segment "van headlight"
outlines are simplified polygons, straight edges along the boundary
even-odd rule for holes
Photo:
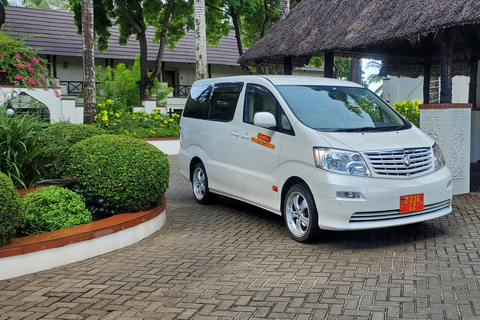
[[[349,151],[324,148],[314,148],[314,156],[316,167],[326,170],[339,173],[347,174],[355,176],[371,177],[371,174],[366,163],[360,153]]]
[[[435,171],[439,170],[440,169],[446,164],[445,159],[441,150],[438,144],[435,142],[432,148],[434,156],[434,165]]]

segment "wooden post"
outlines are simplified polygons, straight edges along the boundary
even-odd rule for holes
[[[292,57],[284,57],[284,74],[287,75],[292,75],[293,68],[292,64]]]
[[[470,63],[470,74],[469,93],[468,103],[472,104],[472,108],[477,108],[477,90],[478,82],[477,78],[478,74],[478,53],[479,51],[477,46],[473,46],[471,50]]]
[[[334,78],[334,57],[333,52],[329,51],[325,53],[324,73],[324,77],[329,78]]]
[[[423,98],[424,104],[429,104],[430,102],[430,93],[431,73],[431,62],[430,58],[426,58],[425,61],[423,68],[424,68],[424,73],[423,92]]]
[[[441,38],[441,59],[440,57],[441,65],[441,84],[440,99],[440,103],[452,103],[452,36],[449,30],[445,30]]]
[[[355,58],[351,58],[350,78],[350,82],[351,81],[361,84],[362,76],[361,59]]]

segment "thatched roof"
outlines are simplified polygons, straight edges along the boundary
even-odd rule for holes
[[[239,62],[245,65],[282,65],[285,57],[293,57],[293,66],[297,67],[306,62],[313,56],[321,56],[324,52],[333,51],[334,55],[382,59],[385,67],[383,73],[392,75],[417,76],[422,74],[423,61],[427,57],[432,59],[432,73],[437,73],[439,64],[438,57],[439,47],[445,30],[452,31],[453,51],[453,73],[467,75],[469,71],[470,52],[468,48],[480,42],[479,30],[480,20],[480,0],[303,0],[288,16],[273,27],[269,33],[241,56]]]

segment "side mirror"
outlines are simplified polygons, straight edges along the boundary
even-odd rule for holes
[[[277,126],[276,120],[274,116],[274,115],[269,112],[259,112],[254,114],[254,125],[266,128],[273,128]]]

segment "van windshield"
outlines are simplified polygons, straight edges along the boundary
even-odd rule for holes
[[[407,129],[412,126],[391,107],[366,88],[346,87],[303,85],[287,85],[276,87],[297,118],[304,124],[311,128],[321,131],[341,131],[345,132],[388,131]]]

